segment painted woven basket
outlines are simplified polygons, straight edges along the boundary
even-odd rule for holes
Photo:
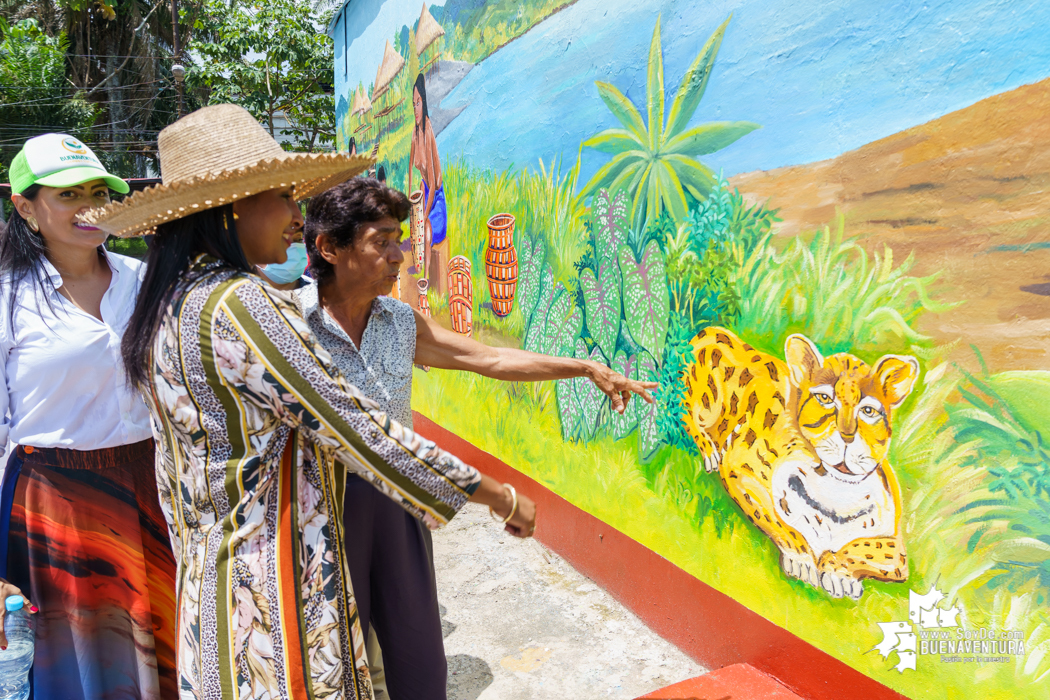
[[[486,251],[486,273],[494,312],[498,316],[506,316],[512,311],[518,274],[517,256],[513,241],[515,221],[514,215],[503,213],[495,215],[488,220],[489,241]]]
[[[447,267],[449,309],[453,331],[466,336],[472,336],[472,319],[473,307],[471,261],[463,255],[452,257]]]

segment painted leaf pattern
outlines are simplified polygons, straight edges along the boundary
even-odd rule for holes
[[[542,237],[536,236],[534,241],[530,242],[528,236],[523,236],[523,242],[519,249],[519,288],[519,307],[527,325],[531,322],[532,314],[536,311],[540,297],[542,277],[545,265],[545,243]]]
[[[555,391],[561,424],[563,440],[568,441],[576,441],[579,437],[582,412],[573,390],[573,379],[563,379],[555,381]]]
[[[662,443],[662,439],[657,423],[657,417],[658,403],[649,404],[635,398],[632,402],[639,417],[639,456],[644,464],[651,460]],[[657,381],[657,368],[656,363],[648,353],[643,353],[638,356],[638,364],[635,378],[641,381]]]
[[[553,272],[549,267],[545,267],[541,276],[537,294],[538,301],[530,319],[525,336],[524,349],[538,353],[542,352],[544,332],[547,321],[547,313],[554,299],[554,291]]]
[[[587,326],[592,337],[603,350],[611,353],[615,348],[620,326],[621,306],[618,268],[614,265],[608,266],[601,267],[601,278],[596,278],[590,268],[584,268],[579,275],[580,286],[585,302]],[[609,279],[615,277],[615,281]]]
[[[579,333],[582,327],[582,317],[575,303],[574,296],[567,291],[560,281],[555,288],[554,297],[546,316],[546,323],[542,330],[541,353],[549,355],[561,355],[566,356],[566,352],[571,353],[572,341]]]
[[[626,437],[637,428],[639,420],[639,410],[638,406],[644,402],[636,396],[632,396],[623,415],[612,411],[610,420],[615,438],[620,439]],[[620,350],[614,358],[612,364],[612,369],[624,376],[633,379],[638,379],[637,375],[638,365],[637,358],[634,354],[629,356]]]
[[[636,262],[632,251],[625,245],[619,249],[619,263],[623,281],[623,305],[626,322],[632,337],[654,357],[661,357],[666,337],[669,311],[669,295],[666,280],[666,264],[664,255],[654,240],[644,249],[641,262]]]
[[[596,193],[592,201],[593,230],[597,244],[596,251],[599,256],[607,255],[613,258],[620,246],[628,244],[628,237],[630,230],[629,208],[630,198],[625,192],[612,193],[607,188]]]
[[[572,380],[574,393],[581,410],[580,437],[584,440],[589,440],[593,438],[604,419],[609,398],[587,377],[577,377]],[[575,346],[575,358],[580,359],[589,359],[608,366],[608,362],[596,346],[589,354],[585,343],[582,339],[577,339]]]

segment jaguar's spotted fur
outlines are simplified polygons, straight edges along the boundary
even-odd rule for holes
[[[861,597],[864,577],[897,582],[906,580],[908,573],[901,529],[901,492],[887,456],[893,411],[907,398],[919,374],[918,360],[909,356],[886,355],[872,367],[844,352],[824,359],[814,344],[802,335],[792,335],[785,344],[786,361],[756,350],[724,328],[712,327],[698,334],[692,342],[694,362],[686,372],[685,427],[698,446],[708,471],[718,470],[724,487],[749,520],[778,546],[784,571],[836,596]]]

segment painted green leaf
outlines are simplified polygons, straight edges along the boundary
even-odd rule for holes
[[[667,121],[667,132],[673,134],[683,130],[693,116],[703,96],[728,24],[731,18],[727,18],[709,38],[685,73],[671,106]]]
[[[555,288],[542,333],[539,352],[549,355],[561,355],[566,346],[571,348],[582,327],[582,317],[575,303],[574,295],[568,292],[560,281]]]
[[[581,410],[580,439],[588,442],[593,439],[604,420],[607,412],[608,400],[606,396],[588,377],[577,377],[572,380],[574,393]],[[575,346],[575,358],[580,359],[589,359],[608,366],[608,362],[596,346],[592,352],[588,354],[586,345],[582,339],[578,339]]]
[[[652,241],[644,250],[641,262],[636,262],[630,247],[622,246],[619,250],[619,264],[623,282],[623,306],[626,323],[634,340],[656,357],[661,356],[667,332],[669,308],[669,298],[666,277],[666,264],[665,259],[656,242]]]
[[[519,267],[518,298],[519,307],[527,324],[531,322],[531,317],[537,306],[540,294],[542,272],[545,265],[545,244],[543,236],[537,235],[531,245],[526,237],[524,244],[520,246],[518,263]]]
[[[629,212],[630,198],[626,193],[603,190],[596,193],[592,201],[592,226],[596,242],[596,252],[599,257],[605,255],[614,260],[619,246],[627,243],[630,230],[630,223]]]
[[[573,379],[564,379],[555,381],[555,393],[558,406],[563,438],[566,441],[575,441],[579,439],[582,412],[573,390]]]
[[[634,409],[638,412],[639,418],[638,426],[639,432],[639,456],[642,463],[648,463],[662,444],[662,439],[657,422],[657,413],[658,403],[649,404],[634,396],[631,403],[638,402]],[[642,353],[638,358],[637,374],[635,378],[641,381],[657,381],[657,370],[655,360],[647,353]]]
[[[615,154],[624,151],[631,151],[645,148],[645,144],[639,142],[633,133],[626,129],[611,128],[599,133],[583,142],[584,146],[592,148],[602,152]]]
[[[615,181],[621,170],[637,163],[644,163],[646,152],[638,150],[622,151],[616,155],[607,163],[599,169],[581,192],[581,196],[587,196]]]
[[[587,323],[591,336],[606,353],[610,354],[614,352],[619,331],[621,311],[620,289],[618,269],[614,266],[607,266],[603,264],[601,270],[601,283],[590,268],[584,268],[580,274],[579,280],[585,303]]]
[[[705,123],[681,133],[670,139],[662,149],[662,153],[671,154],[679,154],[687,156],[698,156],[713,153],[732,144],[740,138],[761,127],[758,123],[744,121],[733,122],[713,122]]]
[[[574,345],[576,341],[580,336],[583,324],[583,313],[579,307],[573,304],[572,309],[567,318],[563,322],[561,326],[561,331],[558,337],[556,355],[563,357],[572,357],[574,352]]]
[[[669,210],[676,221],[684,220],[688,209],[685,193],[681,182],[667,162],[660,162],[654,167],[661,190],[661,195],[664,205]]]
[[[525,339],[525,349],[531,352],[543,352],[542,345],[548,312],[554,300],[554,292],[553,271],[545,266],[541,275],[536,307],[531,316]]]
[[[654,30],[649,53],[647,71],[647,94],[649,145],[650,151],[657,152],[662,141],[664,116],[664,79],[660,25],[660,17],[658,16]]]
[[[619,90],[608,82],[596,81],[596,85],[601,99],[622,124],[634,135],[639,143],[647,143],[649,139],[647,131],[641,115],[633,103]]]
[[[638,427],[640,413],[637,406],[639,402],[637,398],[632,396],[623,415],[617,413],[610,410],[610,421],[615,439],[621,439],[627,436]],[[638,364],[636,356],[627,354],[621,351],[613,358],[612,369],[622,375],[629,378],[637,378]]]
[[[686,72],[664,120],[667,98],[665,91],[661,39],[661,21],[658,17],[654,30],[648,56],[646,90],[644,110],[649,124],[642,123],[642,112],[611,84],[603,82],[596,83],[600,96],[620,123],[620,127],[603,131],[584,142],[583,146],[613,154],[613,158],[603,165],[581,190],[581,197],[591,196],[603,188],[627,191],[631,198],[631,224],[637,229],[658,218],[666,208],[679,224],[686,214],[686,194],[700,200],[706,198],[713,182],[710,171],[694,158],[722,149],[758,126],[749,122],[720,122],[688,128],[705,92],[728,23],[728,19],[711,35]]]

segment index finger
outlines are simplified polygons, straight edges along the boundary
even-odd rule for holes
[[[653,398],[646,389],[649,388],[655,388],[659,386],[658,383],[650,382],[634,382],[635,387],[632,387],[632,391],[643,398],[647,403],[651,404],[655,403]]]

